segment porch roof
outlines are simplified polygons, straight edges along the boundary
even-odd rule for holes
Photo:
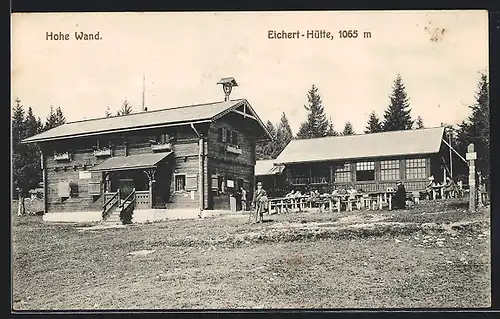
[[[274,160],[257,160],[255,166],[255,174],[256,176],[269,175],[281,174],[284,169],[284,165],[274,165]]]
[[[142,154],[116,157],[112,157],[95,166],[88,171],[95,171],[93,172],[102,171],[117,171],[122,170],[141,169],[156,168],[159,163],[174,152],[167,152],[163,153]]]

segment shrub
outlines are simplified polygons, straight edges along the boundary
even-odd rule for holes
[[[133,204],[126,209],[122,210],[120,213],[120,220],[121,220],[123,224],[131,224],[132,222],[133,208]]]

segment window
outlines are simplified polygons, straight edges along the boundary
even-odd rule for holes
[[[321,163],[311,164],[311,176],[312,178],[311,183],[328,183],[330,180],[330,168],[327,164]]]
[[[218,175],[214,174],[213,173],[211,180],[211,187],[212,191],[216,191],[220,190],[219,185],[218,179]]]
[[[238,145],[238,136],[237,132],[232,132],[232,138],[231,143],[234,145]]]
[[[357,163],[356,164],[356,181],[374,181],[375,179],[375,175],[374,162],[359,162]]]
[[[351,177],[350,164],[348,163],[344,163],[342,164],[337,164],[335,167],[335,182],[349,182],[351,181]]]
[[[181,191],[185,190],[186,182],[186,176],[184,175],[176,175],[175,178],[175,191]]]
[[[389,181],[396,180],[400,178],[399,174],[400,170],[399,169],[399,160],[387,160],[385,161],[381,161],[381,180],[385,181]]]
[[[229,143],[235,146],[239,145],[238,144],[238,134],[236,131],[232,131],[226,128],[219,128],[219,140],[224,143]]]
[[[407,159],[405,165],[406,163],[406,179],[422,179],[426,178],[426,159],[424,158],[420,158],[418,159]]]

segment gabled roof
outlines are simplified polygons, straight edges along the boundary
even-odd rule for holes
[[[438,153],[440,149],[444,132],[444,127],[423,129],[396,131],[356,135],[308,139],[292,140],[285,148],[274,162],[280,164],[335,160],[343,160],[364,158],[385,157],[389,157],[406,155],[429,154]]]
[[[23,140],[23,143],[41,142],[65,138],[95,135],[160,127],[185,125],[191,123],[211,122],[234,110],[244,104],[252,112],[267,136],[270,137],[269,131],[245,98],[227,101],[193,105],[143,112],[133,113],[129,115],[85,120],[72,122],[67,123]]]
[[[283,171],[284,167],[283,165],[274,165],[274,160],[257,160],[255,166],[255,174],[256,176],[269,175],[279,174]]]

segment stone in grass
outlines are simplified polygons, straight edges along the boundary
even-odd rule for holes
[[[152,253],[156,250],[139,250],[141,251],[136,251],[128,253],[128,255],[137,256],[147,255]]]
[[[395,240],[396,243],[401,243],[403,241],[396,239]]]
[[[440,252],[437,254],[441,255],[444,255],[444,252]]]

